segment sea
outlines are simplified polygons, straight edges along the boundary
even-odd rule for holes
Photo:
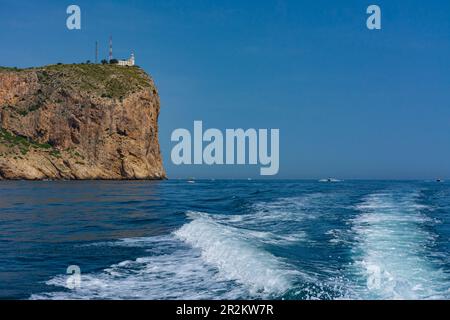
[[[450,183],[431,181],[386,181],[208,180],[169,180],[165,181],[96,181],[0,182],[0,299],[233,299],[328,300],[343,299],[450,299]]]

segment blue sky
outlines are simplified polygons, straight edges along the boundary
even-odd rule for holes
[[[166,0],[162,1],[32,1],[0,0],[0,65],[23,67],[44,65],[59,62],[68,63],[94,60],[94,41],[100,41],[100,56],[106,58],[108,35],[114,36],[115,57],[128,57],[131,50],[135,51],[138,64],[154,77],[161,96],[160,139],[166,168],[170,177],[230,177],[234,178],[259,177],[259,166],[173,166],[170,161],[171,133],[176,128],[192,128],[194,120],[202,120],[206,128],[280,128],[280,171],[277,178],[319,178],[323,177],[392,179],[450,177],[450,1],[324,1],[275,0],[247,1]],[[80,5],[82,12],[82,31],[69,31],[66,27],[66,7],[71,4]],[[371,31],[366,28],[366,7],[375,3],[382,8],[382,31]]]

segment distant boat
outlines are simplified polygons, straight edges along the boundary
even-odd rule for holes
[[[437,181],[435,182],[441,183],[439,182],[443,182],[445,181],[439,178],[435,180]]]
[[[195,178],[190,178],[186,181],[189,183],[195,183]]]
[[[325,182],[330,183],[334,182],[338,182],[342,181],[334,178],[328,178],[326,179],[322,179],[318,181],[321,182]]]

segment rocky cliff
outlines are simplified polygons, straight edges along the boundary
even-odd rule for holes
[[[139,67],[122,67],[115,65],[73,64],[75,65],[54,65],[40,68],[20,69],[0,68],[0,179],[25,179],[29,180],[58,179],[78,180],[83,179],[165,179],[165,173],[162,163],[158,138],[159,97],[152,79]]]

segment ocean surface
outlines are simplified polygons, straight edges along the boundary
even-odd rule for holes
[[[0,299],[450,299],[450,183],[426,181],[337,181],[332,183],[313,181],[173,181],[146,182],[0,182]],[[77,265],[81,271],[80,285],[71,290],[67,267]]]

